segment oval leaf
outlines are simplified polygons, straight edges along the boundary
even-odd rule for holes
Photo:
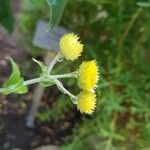
[[[8,80],[3,84],[3,88],[0,89],[0,92],[4,94],[5,95],[7,95],[11,93],[15,93],[22,94],[28,92],[28,90],[27,86],[24,85],[24,80],[25,79],[21,78],[20,71],[18,65],[12,60],[14,59],[9,58],[10,61],[12,66],[12,72]]]
[[[0,91],[2,93],[5,95],[7,95],[13,93],[21,94],[26,93],[28,92],[28,88],[24,85],[23,86],[24,82],[23,78],[21,78],[21,80],[17,83],[9,86],[5,88],[2,88]]]

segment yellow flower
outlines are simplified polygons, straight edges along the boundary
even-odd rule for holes
[[[78,96],[77,105],[77,109],[80,110],[81,113],[85,113],[89,114],[93,113],[94,110],[96,106],[96,95],[94,93],[86,91],[82,91]]]
[[[78,70],[78,82],[79,88],[84,90],[91,91],[95,88],[99,78],[99,73],[97,64],[95,60],[93,60],[91,61],[83,62],[80,66]]]
[[[74,60],[78,58],[81,54],[83,50],[83,43],[82,45],[80,41],[78,41],[79,39],[80,38],[76,35],[72,33],[67,33],[69,34],[66,34],[63,36],[62,37],[60,40],[59,46],[60,44],[60,50],[62,54],[65,58],[65,59],[73,61]]]

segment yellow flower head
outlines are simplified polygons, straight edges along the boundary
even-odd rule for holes
[[[80,110],[81,113],[85,113],[89,114],[93,113],[94,110],[96,106],[96,97],[95,93],[90,92],[86,91],[82,91],[78,96],[77,105],[77,109]]]
[[[78,82],[79,88],[84,90],[91,91],[95,88],[99,78],[99,73],[97,64],[95,60],[93,60],[91,61],[83,62],[80,66],[78,70]]]
[[[81,54],[83,50],[83,43],[82,45],[80,41],[78,41],[79,39],[80,38],[76,35],[72,33],[67,33],[69,34],[66,34],[63,36],[62,37],[60,40],[60,45],[59,43],[60,47],[60,50],[62,54],[65,58],[65,59],[73,61],[74,60],[78,58]]]

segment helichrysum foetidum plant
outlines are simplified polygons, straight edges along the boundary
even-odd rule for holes
[[[92,114],[95,109],[96,105],[96,99],[95,88],[96,88],[99,77],[99,73],[97,64],[95,60],[82,62],[82,63],[77,71],[70,73],[58,75],[51,75],[51,72],[54,66],[57,62],[60,62],[65,59],[73,61],[81,56],[83,51],[83,44],[79,41],[79,37],[76,35],[72,33],[68,33],[61,37],[59,45],[60,46],[60,50],[49,66],[44,65],[43,63],[37,60],[33,59],[40,67],[42,72],[39,76],[38,78],[32,79],[25,81],[24,80],[21,76],[19,68],[17,64],[10,58],[9,58],[12,65],[12,73],[9,79],[4,83],[2,89],[1,87],[0,92],[6,95],[10,94],[11,93],[16,93],[20,94],[25,93],[28,91],[27,85],[30,85],[36,83],[41,83],[41,86],[47,87],[55,84],[61,92],[68,95],[71,99],[74,105],[75,104],[76,105],[78,110],[82,113]],[[74,95],[71,93],[65,88],[60,80],[60,79],[64,78],[77,78],[78,85],[81,90],[80,94]]]

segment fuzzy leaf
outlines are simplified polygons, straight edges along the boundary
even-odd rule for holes
[[[9,86],[2,89],[1,93],[4,93],[2,94],[7,95],[13,93],[22,94],[28,92],[28,88],[27,87],[23,85],[24,81],[22,77],[19,82],[15,84]]]
[[[3,87],[0,92],[4,94],[5,95],[7,95],[11,93],[17,93],[19,94],[26,93],[28,90],[27,86],[24,85],[24,80],[25,79],[21,78],[20,71],[18,65],[12,60],[14,59],[9,58],[10,61],[12,66],[12,72],[9,78],[3,85]]]
[[[37,63],[40,67],[42,72],[42,75],[40,76],[43,76],[48,73],[48,67],[43,64],[44,63],[35,59],[32,60]],[[46,87],[48,87],[55,84],[56,83],[52,80],[48,80],[48,81],[41,82],[41,86]]]
[[[41,86],[46,87],[48,87],[56,84],[55,83],[53,80],[51,80],[47,81],[41,82]]]
[[[37,63],[41,69],[41,70],[43,74],[47,73],[48,68],[46,68],[48,67],[44,65],[43,62],[37,60],[33,58],[33,61]]]
[[[12,60],[14,59],[9,58],[10,61],[12,66],[12,72],[8,80],[3,84],[3,88],[5,88],[9,86],[17,83],[20,79],[20,71],[18,65]]]

